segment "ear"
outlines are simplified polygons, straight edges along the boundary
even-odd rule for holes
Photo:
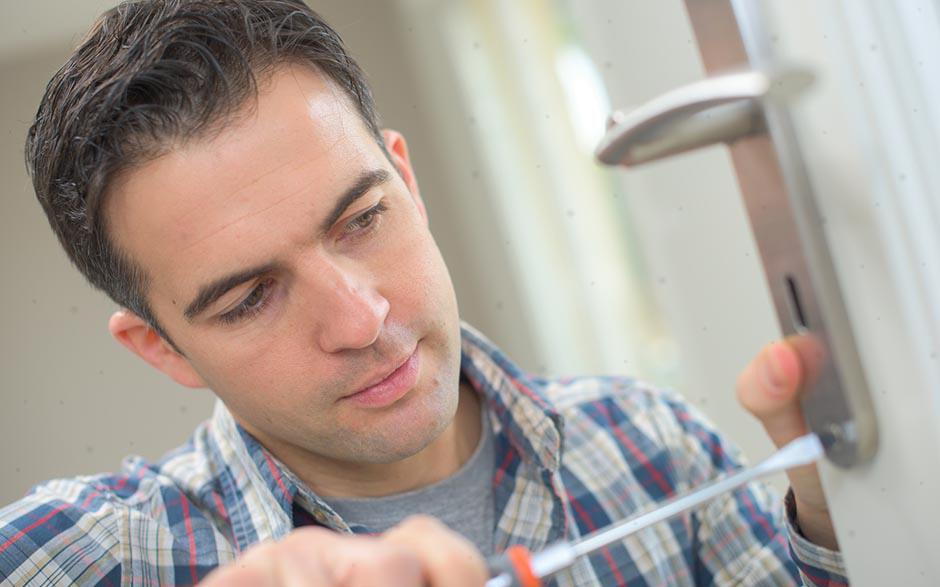
[[[398,171],[412,195],[413,200],[426,224],[428,223],[428,219],[425,206],[419,190],[417,182],[410,160],[407,145],[404,136],[397,131],[389,129],[383,129],[382,132],[386,147]]]
[[[108,325],[110,333],[117,341],[151,365],[168,376],[181,385],[192,388],[203,388],[208,386],[185,357],[178,352],[144,320],[128,310],[122,309],[112,314]]]

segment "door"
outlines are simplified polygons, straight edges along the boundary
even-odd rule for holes
[[[940,363],[937,358],[940,331],[940,147],[940,90],[937,85],[940,26],[936,5],[928,2],[887,3],[876,0],[829,1],[791,0],[685,0],[685,6],[708,79],[664,94],[641,107],[616,114],[597,154],[605,163],[633,167],[715,143],[727,143],[740,193],[726,196],[743,199],[782,332],[816,342],[804,350],[826,357],[803,400],[809,425],[825,440],[828,456],[820,469],[853,585],[934,584],[940,579],[940,562],[934,554],[940,543],[932,530],[940,519],[940,508],[934,498],[940,488]]]

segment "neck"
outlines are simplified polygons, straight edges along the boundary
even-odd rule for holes
[[[481,438],[480,400],[476,392],[465,382],[461,380],[457,410],[453,420],[437,438],[415,455],[393,463],[345,464],[342,468],[318,467],[314,474],[304,475],[302,471],[296,471],[310,488],[322,497],[357,498],[380,497],[414,490],[434,484],[456,473],[471,457]]]

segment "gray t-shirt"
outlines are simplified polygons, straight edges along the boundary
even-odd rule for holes
[[[494,515],[493,478],[495,470],[495,459],[493,437],[486,408],[481,408],[482,429],[480,442],[469,460],[453,475],[433,485],[409,492],[377,498],[340,499],[334,498],[324,500],[348,523],[362,525],[376,532],[382,532],[396,525],[409,515],[422,514],[433,516],[472,542],[485,555],[493,554]]]

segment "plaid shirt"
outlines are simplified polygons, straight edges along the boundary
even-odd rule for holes
[[[211,420],[200,426],[188,443],[154,464],[135,457],[125,461],[122,474],[51,481],[36,487],[24,499],[0,510],[0,578],[15,585],[97,584],[104,585],[192,584],[257,542],[282,538],[298,524],[298,517],[344,532],[368,532],[369,528],[351,528],[238,424],[220,402]],[[572,539],[622,519],[741,465],[739,454],[680,397],[619,377],[548,380],[526,376],[476,331],[463,326],[462,372],[488,404],[497,453],[493,484],[497,514],[494,541],[498,551],[519,543],[534,551],[563,538]],[[613,585],[789,585],[801,582],[823,586],[846,585],[840,555],[806,542],[786,519],[783,502],[766,488],[755,484],[713,501],[692,512],[647,529],[583,559],[553,579],[558,586]]]

